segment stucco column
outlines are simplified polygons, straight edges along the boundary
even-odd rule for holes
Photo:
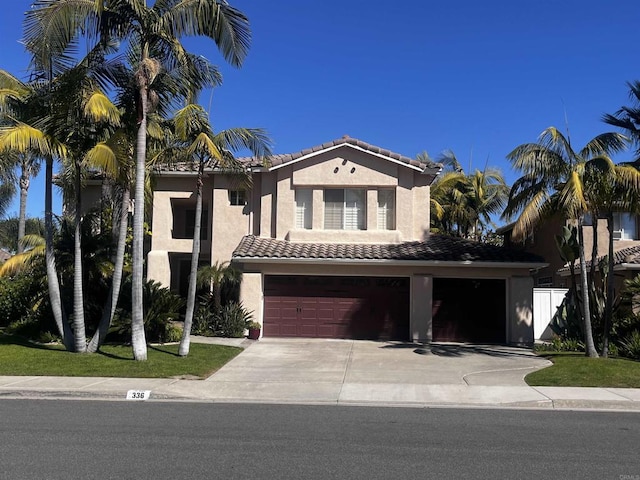
[[[508,343],[518,345],[532,345],[534,340],[533,319],[533,279],[529,276],[525,277],[510,277],[508,289],[509,306],[507,324],[507,335]]]
[[[411,338],[413,342],[432,342],[432,293],[433,283],[432,276],[428,275],[414,275],[411,279],[411,316],[410,320]]]
[[[171,272],[168,252],[161,250],[153,250],[148,253],[147,260],[147,280],[153,280],[160,283],[165,287],[171,287]]]
[[[368,189],[366,193],[366,215],[367,219],[366,224],[366,230],[378,230],[377,219],[377,189]]]
[[[291,186],[290,172],[281,170],[278,170],[278,177],[276,189],[276,196],[277,202],[276,209],[277,213],[276,218],[276,234],[275,238],[280,239],[285,239],[289,231],[293,228],[294,224],[295,199],[294,192]]]
[[[324,191],[321,189],[314,188],[312,194],[312,229],[317,231],[318,230],[322,230],[324,227]]]
[[[242,280],[240,287],[240,293],[239,298],[244,308],[251,312],[252,312],[253,320],[261,324],[263,323],[263,312],[262,308],[263,302],[262,277],[262,273],[243,273]]]

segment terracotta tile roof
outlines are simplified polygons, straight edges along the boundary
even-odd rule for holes
[[[629,247],[614,251],[614,267],[619,265],[626,264],[635,264],[640,265],[640,245]],[[569,272],[569,266],[564,266],[558,270],[558,274]],[[605,254],[597,259],[598,264],[605,258]],[[586,265],[587,269],[589,269],[591,265],[591,260],[587,260]]]
[[[251,236],[245,236],[237,247],[232,256],[235,261],[248,258],[271,259],[339,259],[362,260],[431,261],[438,262],[491,262],[514,263],[542,263],[543,259],[536,255],[517,250],[440,235],[432,235],[424,242],[406,242],[398,244],[338,244],[316,243],[297,243],[281,240]]]
[[[370,152],[382,155],[409,165],[415,167],[433,169],[440,169],[441,165],[434,162],[428,164],[424,164],[414,159],[345,135],[341,138],[312,147],[294,153],[282,154],[275,154],[269,157],[269,162],[270,166],[278,166],[298,159],[310,154],[324,150],[333,147],[346,144],[356,146]],[[193,170],[192,166],[187,163],[177,163],[169,166],[162,166],[160,171],[189,172]],[[240,157],[236,160],[248,167],[259,167],[263,165],[257,157]]]

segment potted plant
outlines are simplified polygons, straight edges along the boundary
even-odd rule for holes
[[[247,324],[248,331],[248,338],[251,339],[255,340],[259,339],[260,336],[261,324],[257,322],[253,321],[252,321]]]

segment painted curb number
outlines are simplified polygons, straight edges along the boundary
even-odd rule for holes
[[[151,391],[149,390],[129,390],[126,395],[126,400],[143,401],[148,400],[150,396]]]

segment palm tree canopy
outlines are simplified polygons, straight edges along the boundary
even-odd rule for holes
[[[539,137],[538,142],[520,145],[507,155],[514,168],[522,172],[522,176],[512,186],[503,216],[507,219],[518,214],[513,233],[514,239],[520,239],[531,233],[541,221],[556,212],[561,211],[570,218],[577,218],[585,213],[594,211],[596,207],[595,193],[606,183],[601,180],[612,173],[615,166],[608,155],[623,151],[629,141],[624,135],[612,132],[600,134],[591,140],[578,152],[574,151],[568,138],[554,127],[548,127]]]

